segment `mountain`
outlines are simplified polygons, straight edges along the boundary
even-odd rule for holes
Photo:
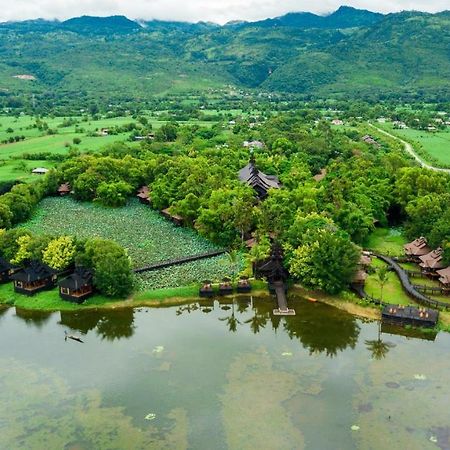
[[[186,91],[197,92],[233,85],[239,88],[250,88],[320,97],[334,96],[368,98],[395,96],[450,99],[450,11],[434,14],[407,12],[384,15],[342,6],[329,16],[319,16],[309,13],[292,13],[278,18],[250,23],[231,23],[224,26],[208,23],[193,23],[157,21],[132,21],[123,16],[107,17],[79,17],[63,22],[41,21],[13,22],[0,25],[0,100],[31,93],[68,98],[79,96],[104,99],[109,102],[121,98],[145,98],[157,94]]]
[[[139,31],[142,27],[136,22],[129,19],[124,16],[96,17],[89,16],[81,16],[83,17],[74,18],[67,20],[61,23],[61,28],[83,34],[127,34]]]
[[[266,20],[238,25],[242,27],[261,27],[265,28],[272,27],[290,27],[313,28],[341,29],[368,26],[372,25],[383,19],[383,14],[371,12],[366,10],[361,10],[346,6],[341,6],[337,11],[325,16],[321,16],[307,12],[295,13],[289,13],[283,16]]]

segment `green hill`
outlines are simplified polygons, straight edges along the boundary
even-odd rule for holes
[[[450,98],[450,13],[429,14],[412,12],[385,15],[343,7],[331,15],[319,16],[308,13],[292,13],[282,17],[252,23],[240,22],[220,26],[213,24],[154,21],[137,23],[122,16],[108,17],[81,17],[62,22],[40,20],[0,24],[0,98],[34,92],[38,95],[81,96],[110,98],[144,98],[150,95],[181,91],[201,91],[212,88],[222,88],[230,84],[240,87],[318,96],[415,96],[446,99]]]

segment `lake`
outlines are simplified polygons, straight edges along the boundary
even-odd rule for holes
[[[175,307],[127,309],[101,311],[41,313],[8,308],[0,310],[0,449],[50,449],[78,450],[95,449],[312,449],[317,450],[384,449],[450,449],[450,334],[437,335],[393,328],[380,328],[378,323],[362,320],[329,306],[291,297],[288,303],[298,312],[295,317],[280,318],[272,315],[273,299],[247,297],[221,303],[204,302]],[[64,339],[64,330],[83,338],[84,343]]]

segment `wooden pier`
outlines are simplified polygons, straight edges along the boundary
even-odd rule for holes
[[[275,281],[273,285],[277,299],[278,305],[278,309],[274,309],[273,312],[274,315],[283,316],[291,316],[296,314],[294,310],[288,308],[286,296],[286,288],[284,282],[280,281]]]

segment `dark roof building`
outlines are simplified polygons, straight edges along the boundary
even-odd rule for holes
[[[438,248],[425,255],[419,257],[420,263],[419,264],[423,271],[428,272],[434,272],[438,269],[444,268],[444,265],[442,261],[443,257],[443,248]]]
[[[439,275],[439,282],[446,288],[450,289],[450,267],[445,268],[440,270],[437,270],[437,274]]]
[[[269,282],[269,283],[273,283],[277,281],[285,281],[289,278],[289,274],[283,263],[283,253],[281,248],[278,244],[273,244],[272,248],[272,252],[270,258],[266,261],[258,265],[256,269],[257,275],[265,277]]]
[[[27,295],[32,295],[43,290],[52,288],[55,284],[58,272],[45,264],[38,261],[32,261],[25,267],[20,269],[9,277],[14,281],[14,291],[20,293]]]
[[[11,275],[19,270],[19,268],[14,266],[5,259],[0,257],[0,283],[6,282],[11,280],[10,279]]]
[[[93,273],[91,270],[81,267],[77,267],[71,275],[59,282],[60,293],[60,297],[65,300],[76,303],[83,303],[88,297],[92,295],[94,291],[93,280]]]
[[[268,193],[269,189],[277,189],[281,188],[281,184],[276,176],[271,175],[267,175],[257,169],[254,157],[252,156],[249,163],[243,168],[239,172],[239,177],[240,181],[247,184],[253,188],[257,193],[259,198],[262,199],[266,197]]]

